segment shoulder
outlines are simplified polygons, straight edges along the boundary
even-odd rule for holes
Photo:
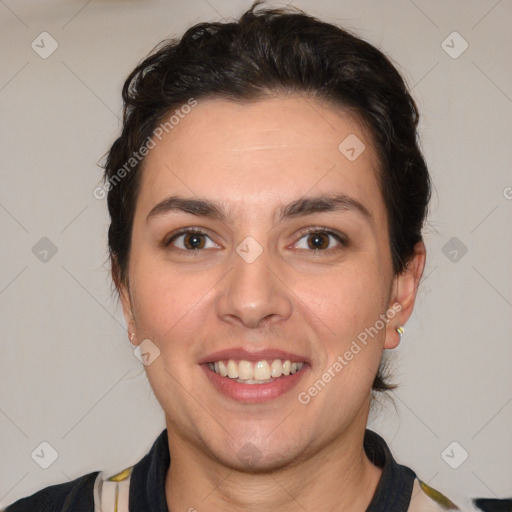
[[[364,438],[364,448],[368,457],[372,463],[382,468],[382,476],[367,512],[444,512],[448,511],[471,512],[512,512],[512,499],[495,499],[473,498],[450,491],[446,494],[422,481],[413,469],[407,466],[397,463],[384,439],[374,431],[367,429]]]
[[[416,477],[414,483],[410,506],[407,512],[444,512],[448,511],[471,512],[508,512],[512,511],[512,499],[486,498],[472,498],[466,495],[462,495],[451,492],[450,495],[451,499],[442,493],[427,484]]]
[[[460,508],[453,501],[443,494],[416,477],[414,481],[413,490],[410,503],[409,512],[440,512],[449,510],[458,511],[468,510],[465,508]]]
[[[97,471],[80,477],[70,482],[49,486],[32,495],[19,500],[0,512],[85,512],[117,510],[120,512],[128,509],[128,493],[133,466],[131,466],[112,476],[107,476],[102,472]]]
[[[3,512],[27,512],[31,511],[46,512],[62,512],[66,511],[81,512],[89,512],[94,510],[94,500],[93,491],[99,472],[92,472],[69,482],[53,485],[45,488],[27,497],[23,498],[8,506]]]
[[[136,510],[147,510],[147,503],[157,500],[160,504],[165,503],[164,482],[170,459],[167,437],[167,429],[165,429],[154,442],[150,451],[134,465],[126,468],[112,476],[103,471],[96,471],[82,476],[72,481],[47,487],[27,497],[21,499],[0,510],[0,512],[93,512],[118,510],[117,512],[128,511],[128,500],[132,499]]]

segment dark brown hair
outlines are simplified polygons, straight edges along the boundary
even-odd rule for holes
[[[124,84],[122,92],[124,104],[122,133],[108,151],[105,166],[104,181],[108,191],[108,207],[111,219],[108,238],[113,280],[117,289],[122,282],[126,284],[133,219],[140,183],[140,160],[133,161],[133,169],[127,169],[126,164],[152,136],[155,129],[169,113],[194,99],[217,97],[241,102],[257,100],[269,95],[294,93],[305,94],[354,113],[371,135],[379,158],[379,181],[388,215],[389,238],[394,272],[398,273],[404,270],[413,253],[414,245],[422,239],[421,230],[426,217],[431,188],[429,174],[417,140],[418,110],[400,74],[386,56],[375,47],[338,26],[318,20],[297,9],[259,9],[261,1],[257,1],[236,22],[200,23],[187,30],[181,38],[164,41],[130,73]],[[382,364],[371,389],[381,391],[397,387],[385,382]]]

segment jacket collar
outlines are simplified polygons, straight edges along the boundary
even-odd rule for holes
[[[373,431],[366,429],[364,439],[364,448],[367,455],[372,462],[383,469],[382,475],[374,495],[366,512],[405,512],[409,509],[414,481],[416,475],[411,469],[396,462],[383,438]],[[131,476],[129,500],[131,509],[152,512],[168,512],[165,491],[165,480],[170,461],[167,428],[158,437],[147,455],[134,466]]]

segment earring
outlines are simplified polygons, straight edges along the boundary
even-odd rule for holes
[[[402,326],[398,326],[400,327],[396,328],[397,333],[399,334],[400,340],[400,342],[404,333],[405,332],[403,327]]]
[[[130,341],[133,345],[133,340],[135,336],[135,332],[132,332],[131,336],[130,337]]]

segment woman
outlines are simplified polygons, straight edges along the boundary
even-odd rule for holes
[[[105,183],[95,194],[107,193],[110,217],[109,242],[113,281],[120,296],[131,342],[138,347],[150,384],[165,413],[166,427],[142,461],[110,478],[98,471],[45,489],[8,507],[6,511],[39,510],[57,511],[127,510],[136,511],[258,511],[262,510],[377,511],[461,510],[452,501],[420,480],[412,469],[396,463],[383,439],[365,427],[374,394],[394,388],[386,379],[382,350],[396,348],[413,309],[426,255],[421,233],[430,194],[430,178],[417,142],[418,111],[399,73],[378,49],[341,29],[293,10],[260,10],[257,3],[235,23],[202,23],[189,29],[179,41],[165,42],[131,73],[122,89],[125,106],[122,132],[109,151],[105,167]]]

